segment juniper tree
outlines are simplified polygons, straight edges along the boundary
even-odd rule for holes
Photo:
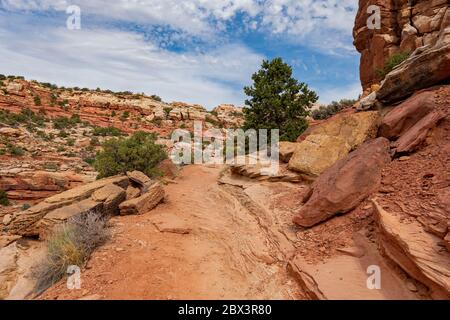
[[[310,90],[306,84],[293,78],[292,73],[292,68],[280,58],[276,58],[271,61],[264,60],[261,69],[252,76],[253,84],[252,86],[244,88],[245,94],[250,97],[245,103],[244,114],[245,120],[244,129],[280,129],[280,141],[294,141],[307,129],[308,124],[305,118],[309,115],[309,107],[319,99],[315,92]]]

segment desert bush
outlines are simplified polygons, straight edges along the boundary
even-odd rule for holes
[[[169,107],[165,107],[163,110],[166,118],[166,120],[168,120],[170,116],[170,112],[171,112],[173,108]]]
[[[90,256],[97,247],[103,244],[109,239],[110,235],[107,225],[107,219],[94,212],[89,213],[71,218],[64,224],[56,228],[47,242],[48,253],[44,261],[34,270],[33,275],[37,281],[35,292],[41,292],[57,282],[65,276],[69,266],[75,265],[82,268]]]
[[[102,143],[103,150],[97,154],[94,166],[99,173],[98,178],[103,178],[135,170],[139,170],[152,177],[159,176],[159,172],[155,167],[168,156],[162,146],[155,144],[157,136],[152,133],[146,133],[141,131],[134,133],[130,138],[114,138]]]
[[[31,206],[29,205],[31,204],[26,203],[24,205],[23,203],[21,210],[24,211],[28,210]]]
[[[356,100],[347,99],[343,99],[338,102],[334,101],[330,104],[326,106],[320,106],[319,109],[312,111],[311,114],[314,120],[322,120],[326,119],[339,112],[349,107],[353,106],[356,102]]]
[[[161,102],[162,102],[162,98],[157,95],[152,95],[149,97],[156,101]]]
[[[54,119],[53,120],[53,126],[54,128],[59,130],[68,129],[72,128],[78,124],[81,123],[80,116],[77,114],[73,114],[70,118],[64,117],[58,117]]]
[[[91,138],[90,142],[90,146],[95,147],[100,145],[100,142],[98,138],[94,136],[94,137]]]
[[[75,144],[75,139],[71,138],[69,138],[68,140],[67,138],[67,142],[66,140],[68,146],[74,146]]]
[[[406,60],[410,56],[410,52],[400,52],[392,55],[386,60],[383,68],[382,69],[378,69],[376,72],[380,79],[383,80],[386,76],[388,74],[397,66]]]
[[[9,206],[10,204],[10,202],[5,191],[1,190],[0,191],[0,205],[3,206]]]
[[[7,146],[8,152],[9,152],[11,156],[23,156],[25,152],[22,148],[15,145],[11,143],[10,142]]]
[[[35,96],[34,99],[34,104],[37,106],[41,106],[42,104],[41,105],[41,100],[39,96]]]
[[[122,120],[120,121],[124,121],[127,120],[130,116],[129,111],[124,111],[120,118]]]
[[[120,129],[113,127],[94,127],[93,134],[95,136],[101,136],[105,137],[108,136],[112,136],[116,137],[124,135],[124,134]]]

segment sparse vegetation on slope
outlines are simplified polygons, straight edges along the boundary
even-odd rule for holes
[[[376,71],[380,79],[383,80],[386,76],[388,74],[397,66],[406,60],[410,56],[410,52],[400,52],[392,55],[387,59],[383,68]]]
[[[356,102],[356,100],[347,99],[343,99],[338,102],[334,101],[330,104],[326,106],[322,106],[318,109],[311,112],[311,116],[312,116],[314,120],[324,120],[345,109],[353,106]]]
[[[5,191],[1,190],[0,191],[0,205],[3,206],[8,206],[10,205],[9,198],[8,200],[7,195]]]

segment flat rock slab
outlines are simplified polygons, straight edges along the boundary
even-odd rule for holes
[[[159,232],[166,233],[184,234],[188,234],[191,232],[191,228],[188,226],[184,220],[174,214],[168,213],[152,217],[151,221],[155,226]]]
[[[351,256],[346,254],[335,256],[330,259],[320,263],[314,264],[308,264],[298,255],[290,262],[289,266],[294,275],[297,279],[310,298],[324,300],[389,300],[394,299],[407,300],[418,299],[418,296],[410,291],[402,280],[388,268],[380,254],[379,254],[375,245],[367,243],[363,250],[366,254],[360,258]],[[381,282],[381,289],[369,289],[367,282],[372,273],[368,273],[369,266],[377,266],[380,268]],[[373,283],[369,279],[369,284]]]

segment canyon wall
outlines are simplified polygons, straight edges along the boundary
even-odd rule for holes
[[[367,92],[373,84],[377,84],[382,80],[376,71],[383,68],[386,60],[395,53],[413,53],[417,48],[437,46],[440,38],[442,40],[440,44],[448,43],[448,35],[443,35],[450,24],[449,0],[360,0],[358,11],[353,32],[355,48],[361,53],[360,76],[363,89]],[[368,12],[368,8],[372,5],[379,6],[381,13],[381,28],[370,30],[367,24],[367,19],[372,15],[372,11]]]

